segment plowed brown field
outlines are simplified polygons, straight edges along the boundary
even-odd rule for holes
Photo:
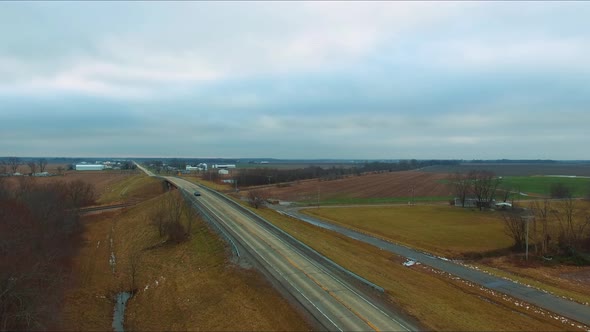
[[[316,180],[304,181],[280,188],[276,186],[268,187],[270,197],[288,201],[303,201],[316,199],[319,189],[322,200],[336,198],[373,198],[396,197],[412,197],[412,188],[414,188],[414,197],[435,196],[450,196],[450,191],[447,185],[438,181],[449,177],[445,174],[420,172],[416,171],[406,171],[402,172],[394,172],[357,176],[331,181],[320,181]]]
[[[79,172],[73,171],[68,171],[62,176],[40,177],[11,177],[7,178],[9,183],[15,183],[23,178],[34,181],[40,184],[51,183],[57,181],[71,182],[77,180],[81,180],[87,183],[94,185],[97,192],[102,193],[105,189],[126,178],[133,175],[131,173],[127,173],[114,171]]]

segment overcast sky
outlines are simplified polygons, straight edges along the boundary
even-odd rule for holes
[[[239,157],[384,159],[410,158],[475,159],[590,159],[590,2],[306,2],[126,2],[0,2],[0,155],[34,156]]]

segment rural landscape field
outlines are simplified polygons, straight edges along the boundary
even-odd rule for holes
[[[457,205],[457,179],[465,179],[474,186],[467,174],[418,169],[395,171],[400,163],[373,163],[389,170],[363,172],[344,164],[324,165],[325,173],[317,172],[321,177],[268,184],[268,177],[306,176],[302,170],[313,166],[301,162],[274,169],[272,165],[231,169],[226,176],[214,170],[185,171],[149,160],[125,170],[76,170],[76,165],[66,164],[46,166],[53,176],[10,176],[2,178],[3,204],[23,204],[32,212],[40,206],[22,201],[23,197],[64,191],[64,205],[54,200],[55,207],[77,204],[73,215],[64,211],[75,225],[60,236],[71,244],[50,250],[59,269],[44,267],[41,271],[52,279],[52,292],[46,301],[55,301],[51,312],[28,296],[28,310],[34,315],[29,327],[75,330],[111,329],[306,330],[318,328],[322,324],[294,298],[253,258],[241,257],[235,243],[242,240],[220,229],[211,207],[193,204],[203,199],[167,180],[170,176],[220,192],[339,266],[384,291],[358,290],[398,315],[414,329],[445,330],[585,330],[584,322],[551,310],[551,303],[529,303],[507,291],[498,292],[475,281],[456,276],[419,258],[379,249],[379,245],[324,225],[333,225],[423,253],[432,259],[448,261],[470,270],[547,293],[554,297],[585,307],[590,303],[590,293],[586,286],[590,280],[590,230],[585,227],[590,209],[585,189],[590,189],[588,177],[547,174],[511,175],[511,165],[496,166],[504,176],[493,175],[494,202],[503,198],[512,205],[495,208],[491,205],[464,207]],[[508,226],[516,215],[530,216],[527,252]],[[254,181],[258,176],[263,184],[243,187],[227,181],[241,177]],[[567,215],[581,233],[567,243]],[[8,315],[15,307],[8,306],[3,313],[7,323],[17,327],[26,323]],[[16,283],[5,298],[26,296]],[[36,222],[13,209],[5,217]],[[48,253],[23,252],[30,260],[41,259]],[[507,195],[503,188],[520,188]],[[554,197],[563,194],[561,187],[568,189],[565,197]],[[230,320],[223,314],[229,310],[233,313]],[[457,319],[468,312],[469,319]]]
[[[324,1],[0,1],[0,331],[478,331],[590,331],[590,111],[589,59],[590,49],[590,1]]]

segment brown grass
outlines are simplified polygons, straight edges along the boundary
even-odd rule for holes
[[[137,174],[124,177],[113,183],[110,183],[103,189],[102,194],[98,202],[99,204],[103,204],[130,201],[140,201],[151,198],[164,192],[164,188],[162,180],[147,176],[143,174]]]
[[[380,250],[373,246],[353,240],[342,235],[285,217],[269,209],[255,211],[275,224],[336,262],[356,273],[385,288],[392,302],[426,326],[427,329],[438,330],[470,331],[483,330],[490,331],[539,330],[546,331],[571,329],[571,327],[529,312],[523,313],[510,302],[506,302],[480,291],[474,287],[470,287],[441,275],[428,272],[423,269],[403,267],[401,257]],[[491,302],[501,302],[497,304]]]
[[[395,207],[362,207],[307,209],[302,212],[330,222],[341,225],[422,250],[449,257],[460,257],[466,253],[483,253],[506,248],[512,245],[512,240],[504,233],[503,222],[497,212],[483,212],[445,206],[397,206]],[[522,255],[511,255],[480,260],[475,265],[489,272],[502,277],[506,277],[583,303],[590,302],[590,290],[587,286],[588,279],[583,278],[587,274],[590,279],[590,267],[547,266],[537,257],[531,257],[530,262],[524,263]]]
[[[280,188],[276,186],[269,187],[271,197],[287,201],[312,201],[316,199],[319,187],[322,200],[349,198],[374,198],[397,197],[412,197],[410,188],[414,188],[414,196],[449,196],[450,192],[447,185],[438,181],[445,179],[448,175],[415,171],[402,171],[349,177],[342,179],[330,181],[307,180],[294,183],[289,186]]]
[[[426,206],[422,205],[412,206],[399,205],[401,206],[331,208],[309,209],[302,210],[302,212],[327,221],[374,235],[389,240],[431,252],[443,256],[456,257],[471,252],[484,252],[506,248],[512,246],[512,240],[504,231],[504,224],[497,212],[482,212],[448,206]]]
[[[590,304],[590,289],[588,286],[590,283],[590,266],[570,266],[562,265],[548,266],[536,258],[531,258],[531,262],[524,262],[522,255],[516,256],[490,258],[482,260],[473,264],[492,274],[509,278],[534,287],[543,289],[560,296],[572,299],[577,302]]]
[[[120,181],[133,175],[129,173],[125,173],[118,171],[83,172],[69,171],[60,176],[42,177],[26,177],[40,184],[51,183],[56,181],[73,182],[71,181],[81,180],[94,186],[99,194],[111,186],[116,184]],[[24,177],[10,177],[6,179],[11,183],[15,183]]]
[[[239,268],[228,261],[228,252],[223,242],[200,220],[194,225],[191,240],[177,245],[164,244],[155,227],[150,226],[146,218],[163,196],[158,196],[123,212],[86,217],[86,242],[75,262],[77,286],[68,295],[64,309],[64,326],[76,330],[111,330],[113,308],[112,297],[116,292],[131,289],[129,256],[133,253],[139,253],[140,265],[137,275],[137,293],[128,303],[125,325],[128,329],[145,330],[310,330],[309,326],[292,306],[283,299],[259,273]],[[109,240],[112,228],[114,247],[117,262],[114,276],[107,261],[110,254]]]

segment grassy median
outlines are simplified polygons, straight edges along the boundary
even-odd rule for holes
[[[500,331],[533,330],[549,331],[556,330],[571,330],[572,327],[527,311],[521,310],[513,304],[485,293],[476,287],[472,287],[461,282],[436,273],[422,266],[406,267],[402,265],[404,259],[370,245],[354,240],[334,232],[316,227],[279,214],[269,209],[259,209],[254,211],[341,265],[383,287],[393,303],[425,325],[428,329],[437,330],[472,331]]]

